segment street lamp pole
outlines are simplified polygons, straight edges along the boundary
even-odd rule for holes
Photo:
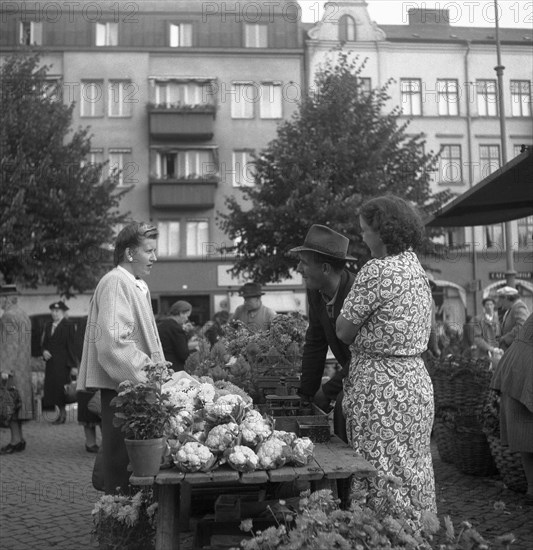
[[[494,5],[496,32],[497,66],[495,67],[498,83],[499,115],[501,140],[502,162],[503,167],[507,162],[507,136],[504,97],[503,74],[505,68],[502,64],[501,55],[501,48],[499,32],[499,11],[498,0],[494,0]],[[515,283],[516,273],[514,267],[514,261],[511,226],[511,222],[504,222],[505,229],[506,265],[506,281],[508,286],[515,287]]]

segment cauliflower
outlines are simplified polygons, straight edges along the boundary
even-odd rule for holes
[[[234,469],[241,472],[252,472],[257,469],[259,462],[258,457],[254,451],[248,447],[239,445],[227,450],[224,455],[229,465]]]
[[[291,453],[290,457],[289,462],[297,466],[303,466],[307,465],[313,456],[314,446],[313,442],[307,437],[302,437],[295,440],[291,447]]]
[[[259,463],[260,467],[267,470],[279,468],[285,464],[291,453],[291,448],[281,440],[275,437],[271,437],[260,444],[257,450],[257,455],[259,459]]]
[[[175,386],[165,390],[168,395],[168,400],[178,408],[184,410],[192,412],[195,410],[195,405],[194,400],[191,395],[186,392]]]
[[[258,411],[252,410],[247,412],[240,426],[242,437],[242,442],[249,446],[254,447],[259,443],[272,435],[272,428],[271,423],[264,418]]]
[[[206,403],[205,407],[206,417],[207,420],[214,424],[226,423],[231,421],[239,423],[242,418],[249,405],[246,404],[242,397],[233,394],[219,397],[214,403]]]
[[[173,456],[173,459],[176,466],[180,471],[189,473],[201,471],[205,472],[211,469],[214,465],[216,461],[216,458],[206,446],[198,442],[188,442],[180,446]]]
[[[170,438],[175,437],[187,431],[192,426],[194,421],[193,416],[191,412],[185,409],[183,409],[176,414],[170,418],[167,431]]]
[[[239,426],[235,423],[231,422],[227,424],[221,424],[214,427],[209,431],[205,444],[213,452],[223,452],[230,446],[239,434]]]
[[[253,400],[243,389],[228,381],[224,380],[219,381],[215,382],[216,393],[217,397],[230,394],[240,395],[247,404],[251,404]]]
[[[197,399],[199,400],[202,405],[213,402],[215,398],[215,387],[211,384],[207,383],[203,383],[200,387],[197,395]]]
[[[292,445],[295,441],[297,439],[297,435],[293,432],[290,432],[274,430],[273,435],[275,437],[283,441],[288,445],[292,446]]]

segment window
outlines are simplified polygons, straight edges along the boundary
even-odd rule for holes
[[[103,149],[92,149],[85,159],[82,163],[83,166],[90,165],[95,167],[100,164],[104,162],[103,153]],[[100,170],[98,181],[102,181],[102,170]]]
[[[132,103],[139,101],[134,98],[135,86],[128,80],[123,81],[110,81],[108,89],[108,113],[110,117],[130,117],[132,114]]]
[[[260,111],[260,117],[264,119],[273,119],[282,118],[282,91],[281,84],[277,83],[263,83],[261,86]]]
[[[110,22],[106,22],[104,23],[96,23],[96,37],[95,42],[96,46],[118,46],[118,23]]]
[[[495,80],[477,80],[476,84],[477,94],[477,98],[478,116],[498,116],[497,93],[497,86]]]
[[[418,116],[422,114],[421,79],[401,79],[401,106],[403,114],[408,115]]]
[[[503,251],[504,247],[504,235],[503,224],[495,224],[497,225],[485,226],[485,246],[488,248],[498,248]]]
[[[29,46],[34,45],[42,45],[42,22],[22,22],[21,20],[19,28],[19,40],[20,44]]]
[[[62,90],[61,77],[48,77],[43,84],[42,91],[42,97],[46,98],[52,102],[62,102]]]
[[[195,105],[212,104],[213,98],[213,87],[210,83],[204,82],[186,82],[171,81],[167,82],[155,82],[155,103],[158,105],[164,105],[168,107],[174,106],[178,107],[182,105]]]
[[[527,80],[511,80],[511,106],[512,116],[523,117],[527,117],[531,116],[531,82]]]
[[[180,251],[180,221],[160,221],[157,225],[159,235],[157,243],[157,255],[162,258],[178,256]]]
[[[438,112],[440,116],[459,116],[458,82],[454,79],[439,79],[437,82],[438,104]]]
[[[204,244],[209,243],[209,225],[208,220],[188,220],[186,224],[186,256],[201,256],[203,253]]]
[[[245,24],[245,47],[250,48],[264,48],[268,47],[267,30],[268,32],[267,25],[261,24]]]
[[[178,24],[170,24],[169,35],[170,47],[192,47],[192,24],[184,23]]]
[[[499,145],[480,145],[480,156],[481,178],[484,178],[496,170],[500,167],[500,149]]]
[[[366,94],[370,93],[372,89],[371,78],[369,77],[363,77],[359,78],[360,89]]]
[[[460,145],[443,145],[441,150],[440,163],[440,184],[455,185],[463,184],[462,163],[462,153]]]
[[[231,116],[235,119],[249,119],[254,117],[254,104],[257,100],[258,90],[254,83],[233,83],[231,110]]]
[[[233,167],[232,171],[233,179],[233,186],[235,187],[254,186],[254,169],[252,156],[252,152],[247,150],[241,151],[233,151]]]
[[[533,216],[528,216],[528,217],[517,220],[518,236],[518,248],[523,249],[525,248],[530,250],[533,246]]]
[[[104,117],[104,104],[103,83],[102,79],[97,81],[82,81],[80,88],[80,113],[82,117]]]
[[[213,151],[209,149],[203,150],[192,150],[170,151],[159,152],[157,158],[157,177],[164,179],[203,179],[208,178],[217,174],[216,165],[214,159]]]
[[[354,19],[351,16],[345,15],[340,18],[339,23],[339,39],[341,42],[350,41],[356,41],[356,24]]]
[[[133,185],[139,181],[134,177],[138,173],[138,168],[132,160],[131,151],[130,149],[112,149],[109,153],[109,175],[112,176],[118,174],[118,186],[123,187]]]

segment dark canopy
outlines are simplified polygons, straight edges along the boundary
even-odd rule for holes
[[[533,215],[533,151],[528,149],[435,213],[426,220],[426,225],[437,227],[454,227],[488,225],[522,218]]]

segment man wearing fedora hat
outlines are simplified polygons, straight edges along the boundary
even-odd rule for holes
[[[57,406],[60,412],[58,418],[52,423],[61,424],[66,423],[66,403],[64,391],[64,386],[70,382],[72,370],[76,368],[77,364],[75,349],[75,326],[65,318],[65,312],[70,310],[63,301],[56,301],[49,305],[52,319],[45,326],[42,338],[42,356],[46,363],[43,402],[43,409],[52,409]]]
[[[304,399],[312,400],[322,408],[327,408],[332,400],[336,400],[334,424],[336,434],[346,441],[346,429],[341,407],[342,401],[342,384],[350,363],[351,354],[348,346],[336,337],[335,323],[345,299],[351,288],[354,281],[354,274],[346,269],[346,261],[353,259],[347,255],[349,239],[325,226],[314,224],[309,230],[302,246],[292,248],[290,252],[298,255],[299,262],[297,268],[307,287],[309,325],[306,333],[302,361],[302,372],[299,393]],[[321,387],[321,381],[324,372],[328,346],[343,369]]]
[[[520,298],[518,290],[509,286],[504,286],[496,291],[499,301],[499,305],[505,311],[501,325],[501,336],[499,342],[500,349],[506,350],[515,339],[518,334],[520,328],[525,322],[529,315],[529,311],[526,304]]]
[[[239,291],[239,295],[243,297],[244,303],[237,307],[230,320],[240,321],[252,331],[256,331],[268,329],[272,320],[276,315],[275,311],[262,304],[261,297],[264,293],[260,284],[254,282],[250,282],[243,285]]]

